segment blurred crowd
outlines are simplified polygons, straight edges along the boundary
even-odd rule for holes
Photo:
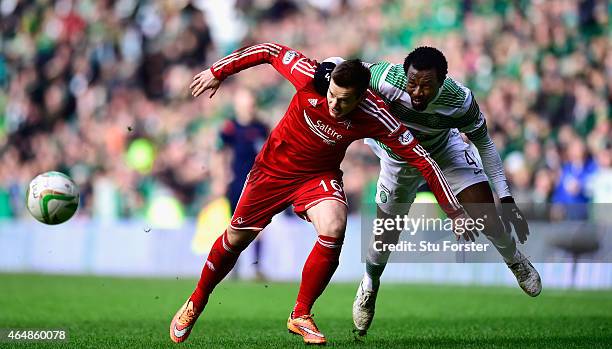
[[[501,155],[517,201],[527,203],[586,203],[611,201],[612,182],[612,61],[610,3],[604,0],[494,1],[463,0],[405,1],[363,0],[176,0],[154,1],[124,0],[0,0],[0,217],[23,216],[26,184],[38,173],[56,169],[72,176],[80,188],[82,197],[80,214],[106,220],[133,216],[155,218],[161,212],[172,217],[196,215],[208,202],[224,194],[231,180],[230,161],[219,145],[219,133],[225,120],[236,116],[236,109],[250,93],[256,100],[255,117],[271,128],[283,114],[294,89],[268,66],[253,68],[225,81],[215,96],[193,99],[187,90],[193,76],[236,48],[257,42],[272,41],[290,46],[319,61],[330,56],[358,57],[371,62],[385,59],[399,64],[413,47],[426,44],[441,48],[449,62],[449,75],[473,89]],[[345,185],[353,209],[373,200],[372,189],[378,173],[377,160],[364,144],[353,144],[344,163]],[[249,93],[234,93],[243,88]]]

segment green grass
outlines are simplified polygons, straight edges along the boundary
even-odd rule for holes
[[[318,326],[327,335],[330,347],[375,348],[434,348],[449,347],[472,348],[508,347],[525,348],[603,348],[612,346],[612,291],[574,291],[546,290],[536,299],[528,298],[518,288],[383,284],[372,329],[363,343],[356,342],[352,335],[351,306],[356,284],[331,284],[314,309]],[[195,285],[195,279],[140,279],[0,274],[0,328],[69,328],[70,341],[52,346],[103,348],[142,348],[177,347],[170,340],[168,334],[169,321]],[[301,338],[287,334],[285,322],[296,296],[298,285],[291,283],[260,283],[224,282],[217,289],[189,339],[180,348],[240,348],[269,347],[273,348],[304,347]],[[0,343],[0,347],[45,347],[51,344]]]

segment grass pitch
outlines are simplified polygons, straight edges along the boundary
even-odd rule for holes
[[[330,285],[313,310],[318,325],[328,338],[328,347],[373,348],[490,348],[494,347],[529,348],[610,348],[612,344],[612,291],[566,291],[545,289],[539,297],[531,299],[518,288],[389,284],[383,284],[377,306],[377,316],[369,333],[363,342],[356,341],[352,333],[351,307],[357,283]],[[69,343],[18,343],[0,342],[0,347],[36,347],[145,348],[178,347],[168,338],[169,323],[175,312],[191,292],[196,283],[195,279],[135,279],[65,276],[0,274],[0,328],[67,328],[70,336]],[[218,287],[188,340],[180,348],[273,348],[304,347],[301,338],[287,333],[285,322],[295,300],[299,285],[292,283],[251,283],[226,281]]]

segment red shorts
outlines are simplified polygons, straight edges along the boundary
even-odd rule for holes
[[[342,185],[342,171],[330,172],[297,179],[285,179],[273,177],[254,167],[248,175],[239,200],[230,224],[233,229],[246,229],[261,230],[270,223],[273,216],[283,211],[293,203],[294,212],[302,218],[307,219],[306,214],[307,210],[320,202],[327,200],[336,200],[348,206],[347,201]]]

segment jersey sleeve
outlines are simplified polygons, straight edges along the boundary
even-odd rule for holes
[[[405,89],[406,81],[407,81],[403,69],[402,65],[394,65],[385,61],[374,63],[365,65],[370,69],[371,74],[370,87],[373,91],[384,98],[389,101],[395,101],[400,97]]]
[[[387,107],[381,99],[370,98],[376,95],[370,94],[364,101],[368,107],[362,110],[374,117],[371,129],[374,134],[372,138],[374,138],[388,147],[411,166],[416,168],[422,175],[425,179],[436,198],[440,206],[450,218],[458,216],[464,210],[453,193],[441,170],[435,161],[431,158],[429,154],[418,142],[407,128],[392,116],[387,109]]]
[[[374,91],[379,91],[381,82],[384,81],[383,75],[386,75],[386,73],[391,64],[387,62],[382,61],[375,63],[367,63],[365,64],[369,69],[371,73],[370,86]]]
[[[470,138],[478,138],[483,137],[486,132],[486,122],[484,116],[480,110],[479,106],[471,92],[470,91],[462,107],[458,114],[463,114],[460,116],[461,120],[458,129]]]
[[[302,88],[314,78],[314,74],[317,64],[317,62],[306,57],[301,53],[290,48],[276,43],[263,43],[242,48],[223,58],[214,63],[210,69],[213,75],[219,80],[223,80],[229,76],[243,70],[257,65],[266,63],[270,64],[284,77],[288,80],[298,89]]]
[[[464,113],[462,117],[462,124],[459,130],[464,133],[477,149],[482,160],[484,169],[495,191],[500,198],[511,196],[508,182],[504,172],[502,161],[494,143],[489,136],[485,116],[481,111],[472,93],[470,92],[463,106]]]

